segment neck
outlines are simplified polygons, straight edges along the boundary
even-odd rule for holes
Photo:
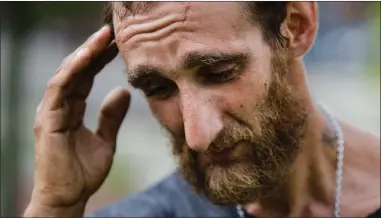
[[[310,95],[303,66],[302,60],[297,60],[289,64],[291,67],[290,75],[288,79],[294,87],[298,87],[296,91],[300,93],[307,93],[304,97],[304,102],[308,107],[308,124],[306,133],[301,143],[301,151],[294,162],[282,188],[267,197],[252,205],[247,205],[250,214],[257,216],[297,217],[316,216],[332,216],[334,207],[336,160],[336,142],[333,129],[328,120],[319,107],[315,105]],[[251,211],[251,208],[257,208]]]

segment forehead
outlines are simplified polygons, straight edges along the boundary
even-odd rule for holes
[[[143,5],[133,6],[133,10],[138,9],[135,13],[126,12],[123,5],[119,3],[115,5],[115,13],[113,21],[118,46],[124,59],[127,63],[129,68],[142,63],[154,65],[164,65],[169,66],[173,63],[177,63],[181,62],[178,58],[186,56],[187,53],[194,52],[222,52],[226,53],[229,51],[237,52],[245,45],[241,43],[239,39],[243,37],[243,32],[249,27],[249,22],[244,19],[245,17],[242,4],[238,2],[157,2],[147,7]]]
[[[125,3],[119,2],[112,3],[114,11],[114,15],[118,15],[119,19],[131,19],[135,17],[155,17],[156,15],[165,14],[176,12],[183,11],[191,9],[194,13],[198,13],[199,15],[203,15],[204,18],[209,17],[209,18],[214,17],[218,19],[225,17],[230,17],[230,21],[231,19],[236,17],[231,17],[234,15],[238,15],[243,12],[244,4],[239,2],[127,2]]]

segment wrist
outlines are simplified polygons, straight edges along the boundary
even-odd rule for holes
[[[86,204],[85,202],[78,202],[77,204],[69,206],[53,206],[45,205],[41,202],[35,201],[32,200],[29,204],[25,211],[23,215],[23,217],[83,217],[84,212]]]

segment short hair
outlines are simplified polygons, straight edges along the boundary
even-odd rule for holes
[[[287,15],[287,11],[286,7],[288,2],[263,2],[250,1],[246,2],[241,2],[243,5],[244,12],[248,14],[248,18],[255,23],[259,24],[265,41],[272,47],[278,45],[284,46],[286,39],[281,33],[280,28]],[[136,14],[146,12],[156,5],[156,2],[133,2],[123,2],[122,5],[126,10],[127,13]],[[115,8],[113,2],[107,2],[104,9],[104,23],[109,24],[113,27],[113,13]]]

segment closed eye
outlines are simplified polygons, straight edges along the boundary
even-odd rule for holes
[[[219,63],[217,64],[212,66],[204,67],[203,68],[198,71],[200,71],[200,75],[205,83],[221,83],[230,81],[236,78],[236,77],[239,73],[240,67],[238,64],[234,63]]]
[[[159,100],[163,100],[170,97],[174,92],[176,90],[176,86],[175,83],[171,82],[171,81],[164,78],[147,78],[145,81],[139,88],[144,92],[147,97],[154,98]]]

